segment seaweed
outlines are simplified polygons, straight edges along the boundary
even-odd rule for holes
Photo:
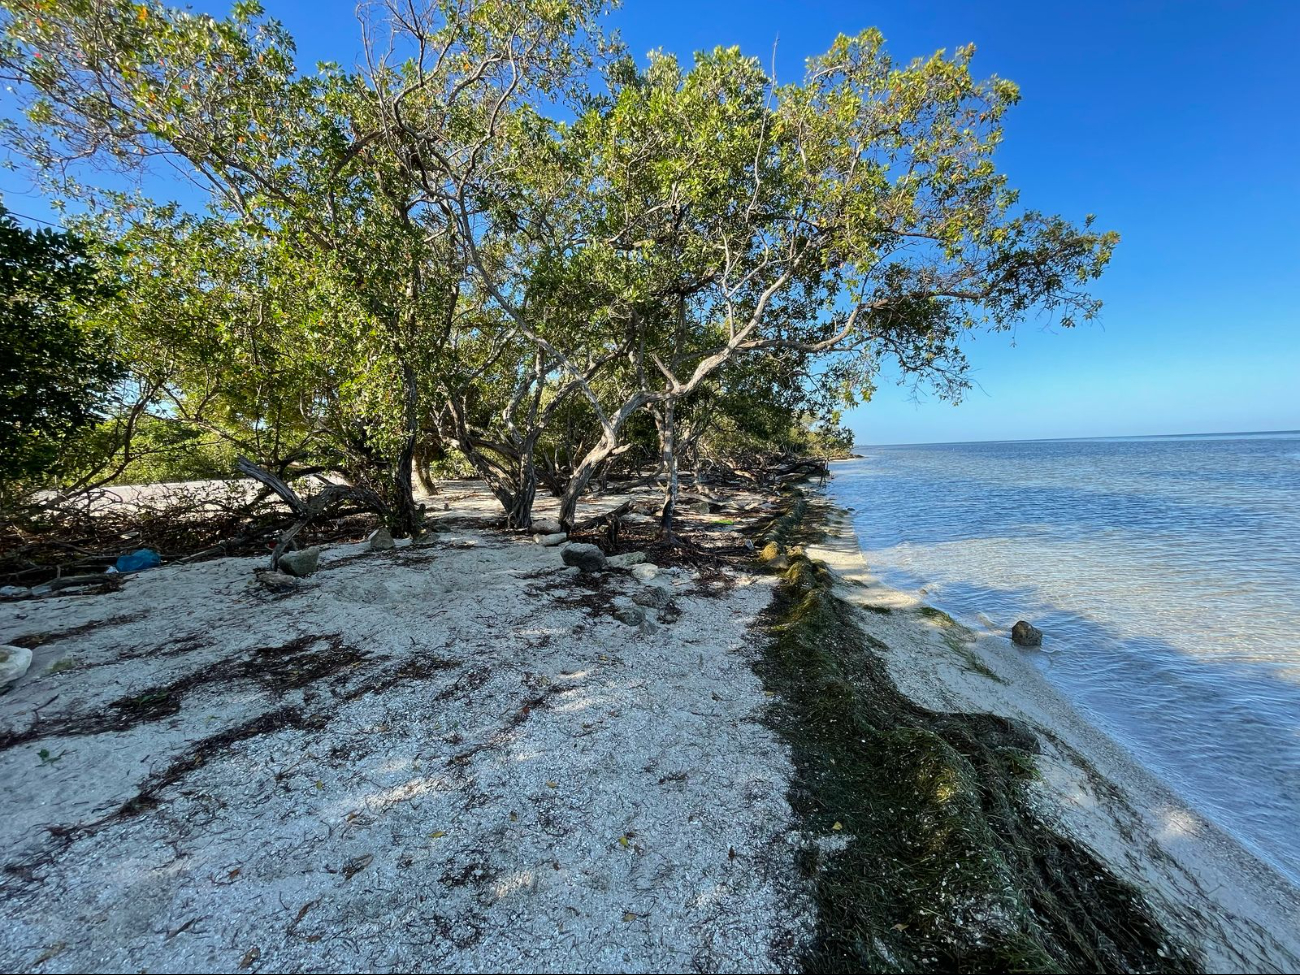
[[[769,721],[789,741],[797,771],[789,797],[806,833],[837,841],[810,845],[801,856],[819,908],[817,930],[802,959],[806,971],[864,971],[1195,971],[1198,960],[1162,928],[1140,890],[1118,877],[1081,844],[1052,830],[1031,810],[1024,785],[1035,772],[1036,734],[1024,724],[987,714],[946,714],[924,709],[899,691],[848,604],[834,595],[830,569],[795,552],[763,621],[769,637],[757,670],[774,699]],[[787,540],[796,536],[798,526],[776,519]]]

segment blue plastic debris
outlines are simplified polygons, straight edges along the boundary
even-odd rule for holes
[[[161,557],[155,550],[144,548],[120,557],[115,564],[117,571],[124,574],[140,571],[157,567],[161,565]]]

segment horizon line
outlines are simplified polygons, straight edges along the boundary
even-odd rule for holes
[[[887,443],[859,443],[855,438],[854,447],[914,446],[929,446],[975,444],[1069,442],[1111,440],[1166,439],[1189,438],[1207,438],[1248,436],[1263,437],[1285,434],[1300,434],[1300,429],[1282,429],[1278,430],[1213,431],[1163,434],[1096,435],[1072,437],[1000,438],[981,440],[957,441],[930,441]]]

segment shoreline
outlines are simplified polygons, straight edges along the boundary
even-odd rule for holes
[[[1300,889],[1227,832],[1198,813],[1118,741],[1087,720],[1038,670],[1028,652],[1015,648],[1005,636],[968,629],[912,595],[884,584],[868,567],[849,513],[836,505],[829,486],[817,492],[825,511],[825,538],[804,547],[809,558],[824,562],[837,579],[836,595],[857,609],[856,620],[866,634],[897,650],[881,654],[897,687],[915,703],[941,712],[985,712],[1025,722],[1036,731],[1044,750],[1038,758],[1040,776],[1031,786],[1037,807],[1047,824],[1080,841],[1118,874],[1142,890],[1168,929],[1202,951],[1207,971],[1289,971],[1300,965]]]

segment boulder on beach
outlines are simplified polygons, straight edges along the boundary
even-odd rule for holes
[[[544,534],[535,534],[533,540],[538,544],[548,547],[553,547],[564,543],[567,539],[567,535],[563,531]]]
[[[24,676],[31,665],[32,653],[30,649],[9,645],[2,645],[0,649],[0,690],[6,689]]]
[[[604,571],[607,567],[607,560],[602,551],[596,545],[583,543],[572,543],[561,548],[561,556],[564,563],[569,566],[574,566],[585,572]]]
[[[280,557],[278,567],[281,572],[299,578],[304,578],[314,573],[317,569],[321,550],[318,545],[307,549],[287,553]]]
[[[1014,644],[1023,647],[1038,647],[1042,645],[1043,632],[1024,620],[1019,620],[1013,626],[1011,632],[1011,638]]]
[[[648,562],[643,562],[632,567],[631,572],[632,576],[639,581],[645,583],[649,582],[657,576],[659,571],[658,566]]]
[[[395,549],[395,542],[391,534],[387,528],[381,527],[371,534],[369,538],[369,548],[373,551],[386,551]]]
[[[552,535],[563,532],[562,527],[558,521],[553,519],[535,519],[532,523],[532,527],[535,532],[541,535]]]

